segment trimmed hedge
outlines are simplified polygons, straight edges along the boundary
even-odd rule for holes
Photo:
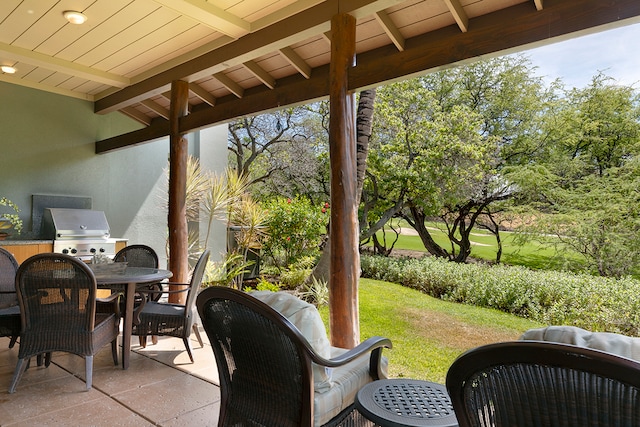
[[[495,309],[550,325],[571,325],[594,331],[614,332],[632,336],[640,336],[640,281],[630,278],[615,279],[565,272],[532,270],[517,266],[474,264],[459,264],[432,257],[414,258],[391,258],[362,254],[361,259],[362,276],[404,285],[445,300]]]

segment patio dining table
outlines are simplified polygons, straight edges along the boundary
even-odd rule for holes
[[[122,334],[123,338],[122,363],[123,369],[128,369],[129,365],[134,308],[134,299],[137,288],[150,283],[156,283],[168,278],[172,277],[172,272],[168,270],[140,267],[126,267],[124,270],[112,272],[102,272],[95,274],[97,284],[99,289],[109,289],[113,291],[124,291],[125,303],[124,317]]]

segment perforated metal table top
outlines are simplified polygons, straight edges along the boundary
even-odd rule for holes
[[[459,426],[448,394],[444,385],[426,381],[405,379],[377,380],[368,384],[358,391],[355,402],[357,409],[368,419],[383,427],[429,426],[452,427]]]

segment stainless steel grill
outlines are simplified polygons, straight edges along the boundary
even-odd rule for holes
[[[96,254],[102,254],[111,257],[115,256],[116,246],[116,240],[110,238],[110,229],[104,212],[84,209],[46,208],[44,212],[42,222],[42,233],[45,239],[53,239],[53,252],[72,255],[84,260],[88,260]]]

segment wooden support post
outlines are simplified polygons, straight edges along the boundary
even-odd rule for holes
[[[169,268],[173,275],[171,281],[183,283],[187,283],[189,273],[188,254],[188,234],[186,214],[186,191],[188,148],[188,142],[184,134],[180,134],[179,127],[180,118],[188,115],[188,101],[189,87],[186,81],[173,81],[171,87],[170,122],[170,158],[168,219],[169,239]],[[184,303],[187,295],[177,294],[171,294],[168,302],[177,303]],[[171,290],[178,288],[171,286]]]
[[[330,113],[329,136],[331,172],[330,265],[329,291],[330,295],[330,325],[332,345],[344,348],[354,348],[359,342],[358,285],[360,262],[358,247],[358,239],[359,227],[356,202],[356,179],[357,175],[354,95],[348,92],[348,81],[349,69],[353,66],[355,55],[355,18],[348,14],[337,14],[332,18],[331,29],[330,97]]]

